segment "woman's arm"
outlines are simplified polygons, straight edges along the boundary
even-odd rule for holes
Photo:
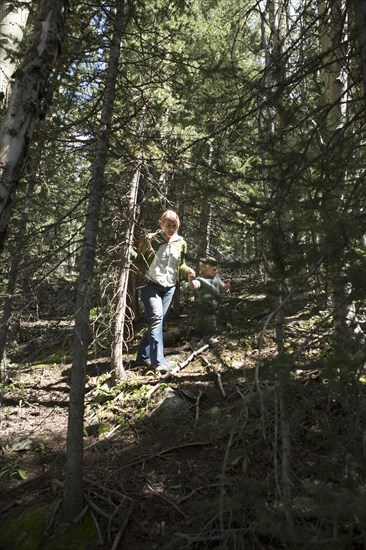
[[[190,275],[193,279],[196,275],[194,269],[193,269],[186,264],[186,260],[187,246],[185,241],[183,240],[181,247],[180,255],[179,274],[184,276],[189,280]]]

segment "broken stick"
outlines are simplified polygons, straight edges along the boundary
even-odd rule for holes
[[[202,353],[209,348],[209,344],[205,344],[205,345],[198,349],[193,352],[187,359],[180,363],[171,371],[161,376],[161,380],[156,385],[152,387],[146,395],[148,400],[154,392],[158,389],[163,382],[173,376],[179,372],[184,368],[198,355]]]
[[[217,383],[222,394],[225,399],[226,397],[226,393],[223,386],[221,379],[221,375],[218,371],[206,358],[202,358],[203,363],[207,366],[207,368],[211,370],[215,375],[217,379]]]

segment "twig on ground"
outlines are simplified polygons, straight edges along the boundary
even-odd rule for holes
[[[89,492],[94,491],[98,498],[102,499],[107,500],[103,495],[103,492],[108,494],[108,498],[108,502],[110,502],[110,495],[113,495],[117,497],[118,501],[126,499],[132,501],[133,499],[120,491],[114,488],[107,487],[105,482],[102,484],[96,480],[89,476],[84,476],[84,482],[92,486]]]
[[[141,458],[128,463],[121,468],[123,469],[127,467],[135,465],[140,463],[144,463],[145,461],[154,459],[159,457],[165,454],[173,451],[196,446],[201,446],[210,445],[209,441],[197,441],[193,442],[190,442],[175,446],[169,447],[158,452]]]
[[[108,541],[110,542],[112,538],[111,532],[112,528],[112,524],[116,515],[124,504],[124,499],[123,501],[119,503],[119,504],[115,509],[111,515],[108,521],[108,526],[107,530],[108,534]]]
[[[131,516],[133,512],[135,507],[135,503],[133,502],[130,507],[124,519],[124,521],[115,539],[111,548],[111,550],[116,550],[119,548],[119,544],[123,536]]]
[[[54,527],[54,523],[56,515],[62,503],[62,498],[58,499],[54,507],[52,508],[50,517],[49,517],[46,529],[45,530],[45,535],[48,536],[52,531]]]
[[[181,514],[183,518],[186,518],[187,516],[175,503],[168,499],[157,491],[148,483],[146,483],[147,487],[149,488],[151,492],[158,496],[168,503],[168,504],[172,506]]]
[[[85,500],[92,510],[93,510],[101,516],[107,519],[111,518],[110,517],[110,514],[106,512],[96,504],[95,503],[93,500],[86,495],[84,495]]]
[[[198,355],[202,353],[209,348],[209,344],[206,344],[197,350],[196,350],[183,362],[178,364],[172,371],[165,374],[161,376],[161,380],[156,385],[152,387],[146,395],[146,398],[149,399],[154,392],[162,385],[163,381],[167,380],[173,376],[178,373],[184,368]]]
[[[202,490],[205,490],[209,488],[215,488],[221,485],[220,483],[211,483],[213,484],[202,485],[204,486],[197,487],[191,491],[191,492],[180,499],[179,499],[178,503],[180,504],[192,497],[193,495]]]
[[[204,393],[200,390],[196,400],[195,409],[195,418],[194,427],[196,427],[199,417],[199,406],[200,400],[203,394]]]
[[[74,522],[76,524],[80,522],[87,512],[89,508],[88,502],[83,509],[80,513],[80,514],[76,516],[73,520],[73,524]]]
[[[97,444],[99,444],[101,440],[104,440],[109,438],[117,431],[120,426],[118,423],[117,425],[113,426],[110,430],[103,435],[96,438],[97,439],[88,445],[89,446],[84,447],[84,451],[92,447]]]
[[[205,351],[209,348],[209,344],[205,344],[200,348],[194,351],[186,360],[179,364],[169,373],[165,374],[162,378],[169,378],[169,376],[173,375],[179,372],[189,364],[195,357],[199,355]]]
[[[91,509],[91,511],[90,513],[93,520],[98,534],[99,543],[102,547],[104,543],[104,541],[99,524],[95,515]]]
[[[223,387],[221,379],[221,375],[215,367],[204,357],[202,357],[201,360],[205,365],[209,369],[215,374],[219,388],[224,398],[227,398],[226,393]]]

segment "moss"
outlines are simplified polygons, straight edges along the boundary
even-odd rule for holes
[[[85,432],[87,436],[101,437],[108,433],[112,427],[112,424],[111,424],[107,422],[101,422],[88,426],[85,430]]]
[[[70,526],[64,533],[49,541],[42,546],[42,550],[88,550],[99,549],[100,547],[97,530],[94,522],[90,516],[86,516],[81,523]]]
[[[39,549],[40,540],[41,540],[47,526],[47,513],[48,507],[42,506],[38,506],[30,509],[24,512],[19,516],[14,519],[9,521],[0,531],[0,547],[9,550],[17,550],[21,548],[23,550],[35,550]]]
[[[52,536],[46,537],[45,534],[49,519],[49,515],[52,508],[48,505],[34,507],[24,512],[20,515],[8,521],[2,528],[0,532],[0,548],[4,550],[84,550],[91,550],[98,547],[98,535],[94,522],[90,516],[85,516],[81,523],[69,526],[63,533]]]

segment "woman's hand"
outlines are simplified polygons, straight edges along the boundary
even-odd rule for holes
[[[188,281],[191,282],[196,276],[195,270],[191,269],[193,268],[188,268]]]

